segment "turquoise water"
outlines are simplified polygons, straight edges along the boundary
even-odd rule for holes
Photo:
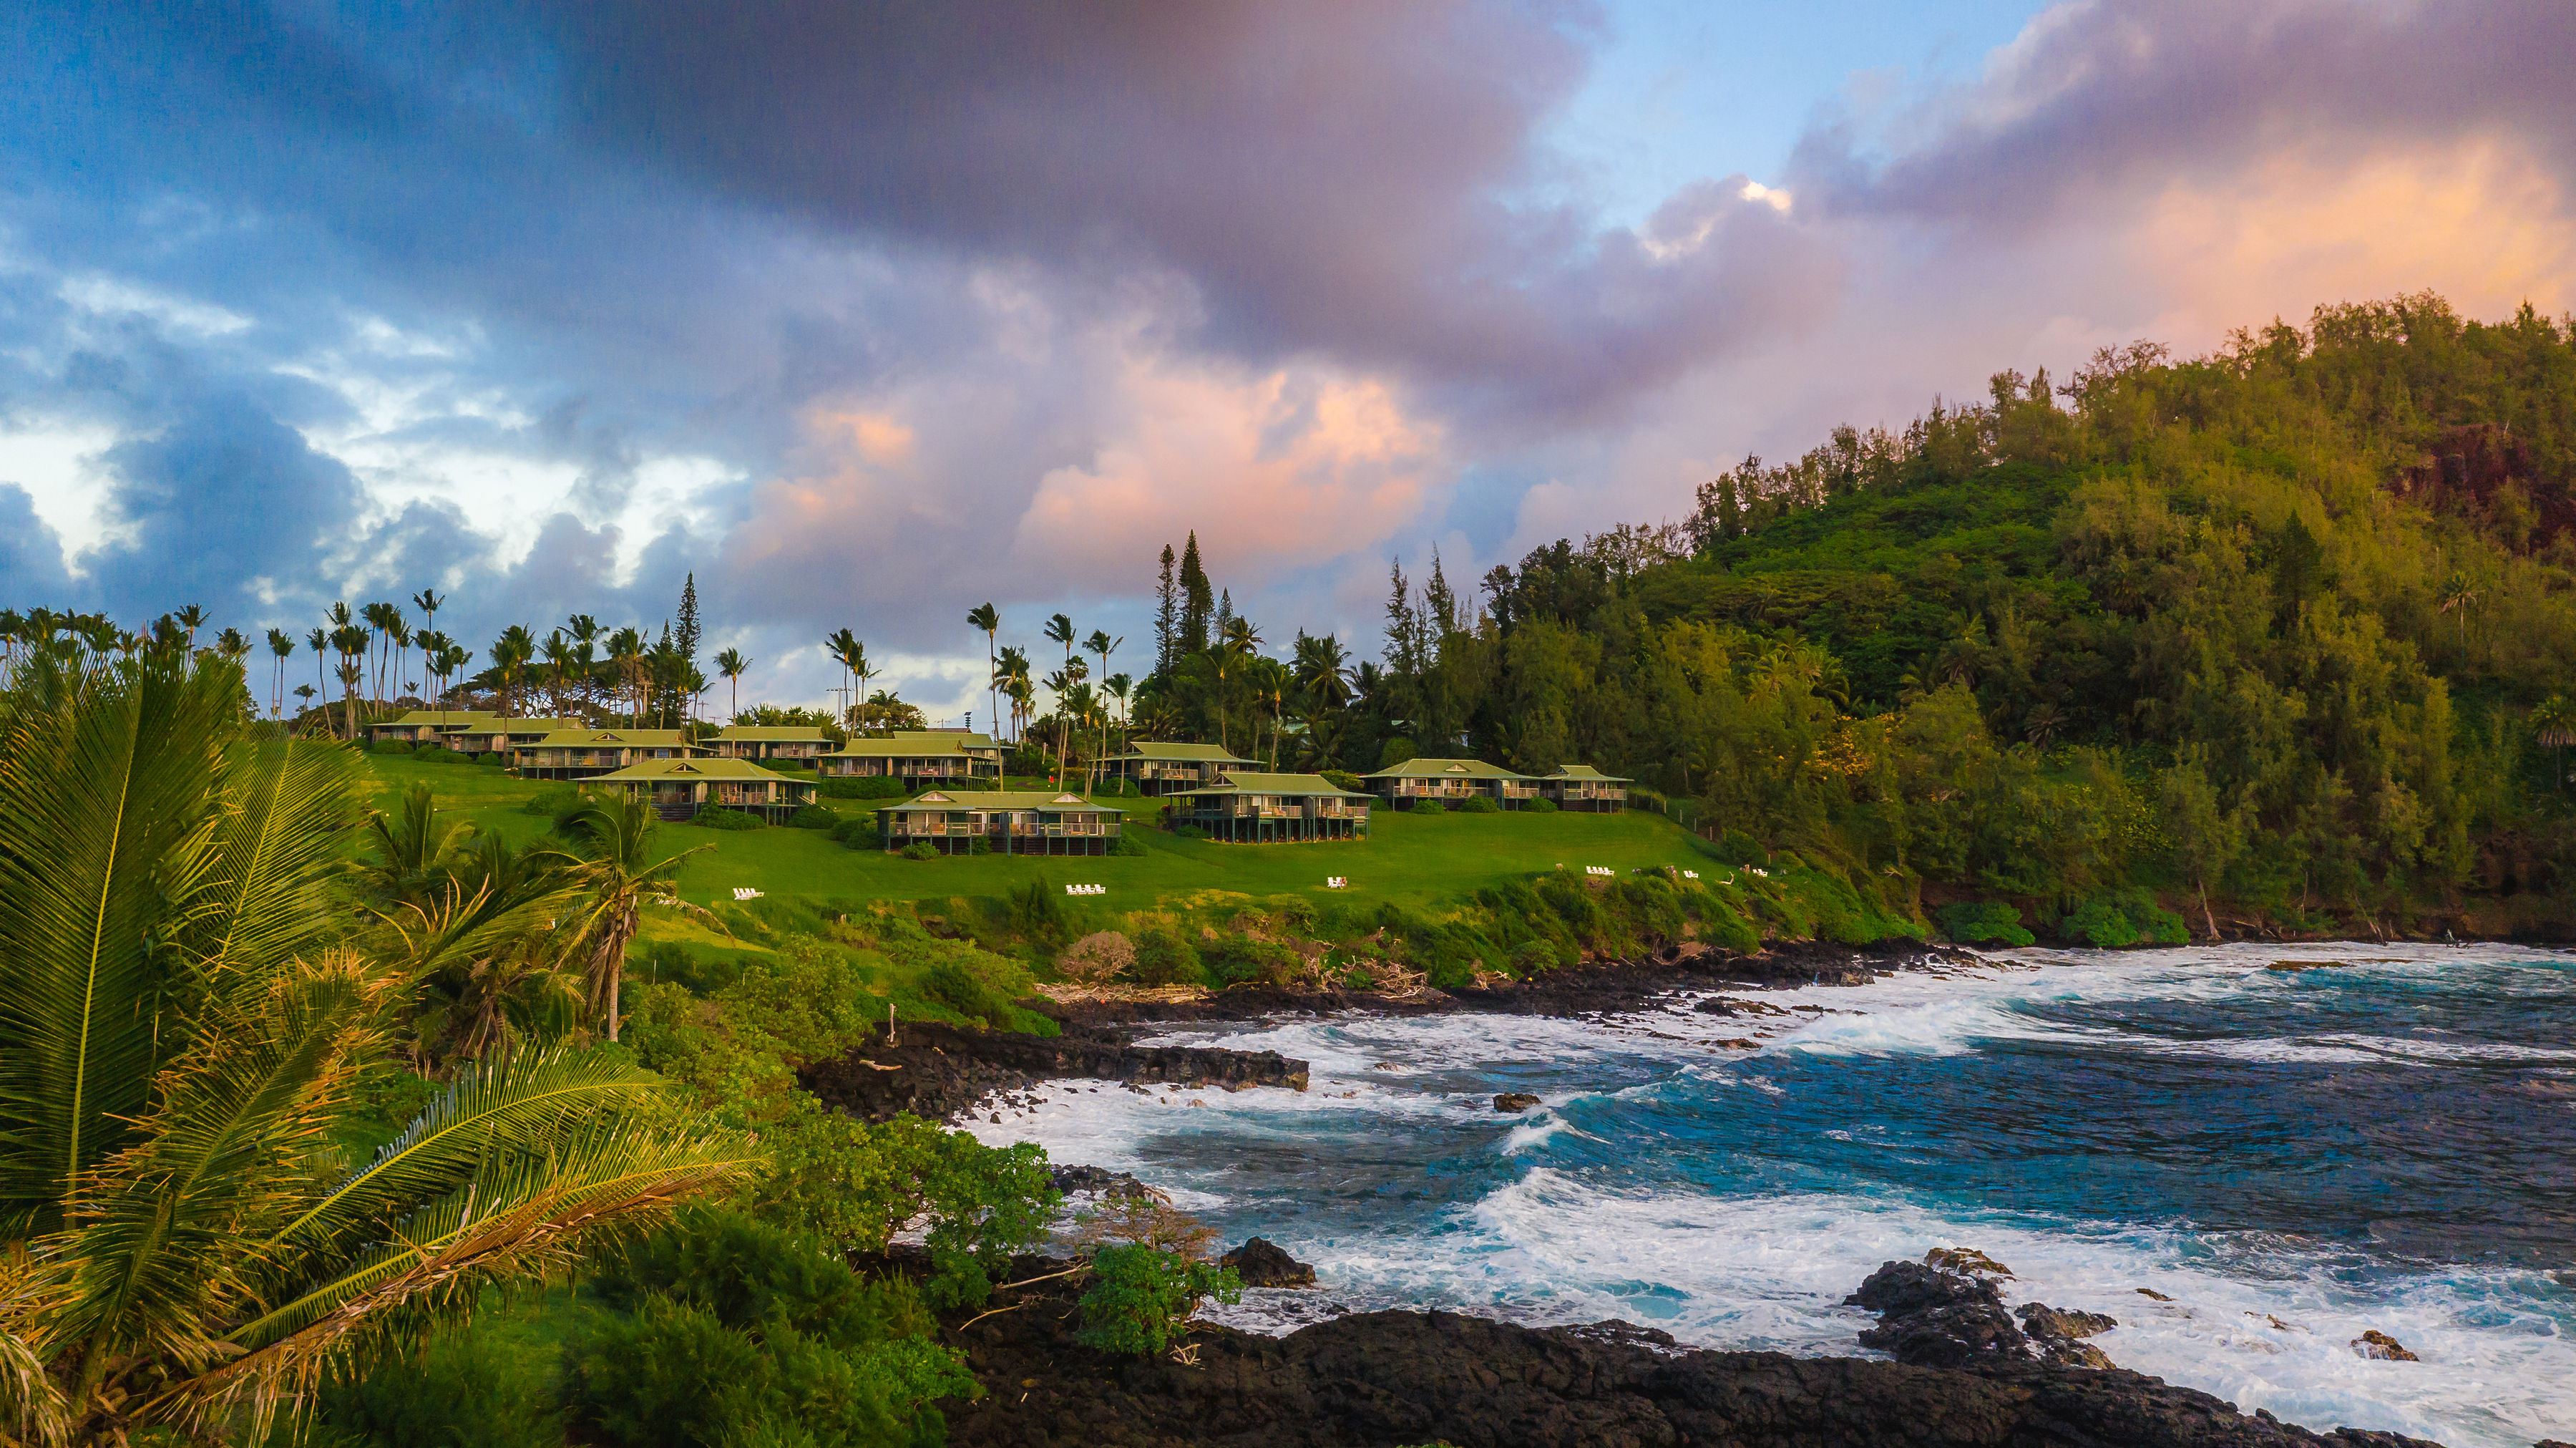
[[[1581,1022],[1488,1017],[1300,1019],[1192,1029],[1164,1039],[1286,1052],[1314,1063],[1311,1090],[1135,1094],[1065,1082],[979,1135],[1042,1141],[1056,1159],[1134,1171],[1235,1238],[1259,1232],[1320,1267],[1320,1293],[1261,1293],[1220,1315],[1247,1327],[1283,1331],[1332,1309],[1439,1305],[1541,1323],[1628,1317],[1701,1345],[1847,1353],[1866,1317],[1838,1303],[1879,1262],[1949,1244],[1980,1247],[2016,1271],[2010,1294],[2117,1316],[2101,1345],[2117,1362],[2324,1430],[2342,1424],[2516,1448],[2576,1428],[2576,957],[2489,947],[2449,949],[2355,945],[2094,954],[2022,952],[1940,975],[1909,973],[1864,988],[1732,993],[1778,1014],[1708,1016],[1689,1005]],[[2365,1328],[2390,1333],[2422,1356],[2420,1363],[2366,1362],[2348,1346]],[[1538,1111],[1498,1117],[1489,1098],[1507,1089],[1540,1095]]]

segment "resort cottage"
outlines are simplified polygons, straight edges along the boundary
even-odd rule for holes
[[[1493,799],[1503,809],[1516,809],[1538,794],[1536,779],[1474,759],[1418,758],[1365,775],[1373,790],[1397,809],[1407,809],[1425,800],[1448,804],[1479,796]]]
[[[818,786],[812,781],[789,778],[744,760],[708,758],[649,759],[585,781],[587,789],[615,789],[650,803],[664,821],[687,821],[708,807],[751,813],[772,824],[781,823],[813,800]]]
[[[1105,855],[1111,851],[1122,830],[1123,816],[1116,808],[1087,801],[1072,793],[982,791],[951,793],[935,790],[876,811],[882,848],[891,852],[925,841],[945,854],[967,853],[980,838],[993,853],[1021,855]]]
[[[709,743],[715,757],[765,761],[787,761],[809,766],[832,748],[829,738],[819,726],[734,726],[724,728]]]
[[[851,738],[841,749],[820,755],[815,764],[824,777],[888,777],[900,779],[907,789],[959,783],[971,789],[984,780],[998,787],[1001,774],[1001,749],[988,736],[962,731],[938,730],[901,732],[883,736]]]
[[[552,733],[591,728],[587,720],[575,717],[514,718],[503,716],[487,716],[452,735],[447,741],[448,748],[471,754],[499,753],[507,762],[517,749],[535,745]]]
[[[1562,765],[1552,774],[1538,780],[1540,792],[1564,810],[1583,812],[1621,812],[1626,806],[1628,778],[1608,776],[1587,764]]]
[[[416,747],[425,744],[441,744],[477,725],[487,725],[498,721],[498,716],[486,711],[453,711],[413,710],[394,720],[369,725],[370,742],[379,745],[391,742],[409,743]]]
[[[552,732],[514,752],[515,767],[522,778],[560,780],[591,779],[645,761],[689,758],[706,754],[705,750],[688,742],[685,732],[677,730],[627,730],[581,729]]]
[[[1132,745],[1128,753],[1106,760],[1118,778],[1134,782],[1141,794],[1151,796],[1182,794],[1219,781],[1226,770],[1250,766],[1253,762],[1232,755],[1220,746],[1207,744],[1145,742]]]
[[[1188,824],[1205,830],[1212,839],[1237,842],[1290,842],[1364,839],[1368,832],[1370,796],[1341,789],[1318,775],[1229,771],[1222,782],[1188,791],[1174,800],[1169,817],[1174,825]]]

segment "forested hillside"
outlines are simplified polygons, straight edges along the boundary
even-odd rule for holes
[[[1688,524],[1555,544],[1485,578],[1483,604],[1398,586],[1383,676],[1363,693],[1346,752],[1417,748],[1460,734],[1479,754],[1528,769],[1587,759],[1695,803],[1733,850],[1795,848],[1892,890],[1921,881],[1928,902],[2014,896],[2042,918],[2122,888],[2154,887],[2206,931],[2227,919],[2297,928],[2559,929],[2566,916],[2570,830],[2555,746],[2576,741],[2576,718],[2563,699],[2576,633],[2576,319],[2471,322],[2423,296],[2319,310],[2305,331],[2279,323],[2188,362],[2147,343],[2103,353],[2064,385],[2003,372],[1983,404],[1935,407],[1901,434],[1847,430],[1785,467],[1753,460],[1704,486]]]

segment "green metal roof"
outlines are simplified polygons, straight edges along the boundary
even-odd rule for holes
[[[487,711],[430,711],[414,710],[395,720],[379,724],[374,727],[404,727],[468,725],[493,720],[498,717]]]
[[[932,790],[905,802],[880,807],[878,812],[955,811],[997,812],[1028,811],[1123,813],[1111,805],[1087,800],[1072,792],[1014,791]]]
[[[713,758],[647,760],[582,782],[588,784],[628,782],[645,782],[668,779],[722,781],[767,780],[812,789],[815,782],[781,775],[746,760]]]
[[[1553,774],[1545,777],[1550,780],[1586,782],[1632,782],[1629,777],[1609,776],[1588,765],[1573,764],[1560,766]]]
[[[929,730],[891,731],[885,737],[899,740],[908,739],[957,740],[965,747],[975,749],[992,749],[997,747],[990,735],[958,729],[935,729]]]
[[[1363,778],[1462,778],[1522,780],[1530,777],[1478,760],[1464,759],[1418,758],[1370,773]]]
[[[470,733],[503,732],[514,734],[533,733],[541,734],[561,730],[585,729],[591,727],[586,719],[575,717],[534,717],[520,718],[497,716],[487,716],[473,721],[466,731]]]
[[[727,726],[714,737],[717,741],[735,742],[823,742],[829,738],[820,726]]]
[[[1331,796],[1366,799],[1368,795],[1342,789],[1319,775],[1228,771],[1225,783],[1179,792],[1186,796],[1255,794],[1293,796]]]
[[[1221,746],[1199,743],[1141,742],[1132,744],[1128,753],[1116,758],[1146,760],[1172,760],[1207,763],[1253,763],[1231,754]]]
[[[967,736],[933,736],[914,734],[887,738],[853,738],[839,749],[823,754],[822,758],[848,757],[859,758],[924,758],[968,755],[971,747],[967,741]]]
[[[604,747],[664,748],[689,747],[685,732],[678,730],[609,730],[584,728],[550,731],[535,743],[537,748]]]

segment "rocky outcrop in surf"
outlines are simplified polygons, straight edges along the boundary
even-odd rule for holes
[[[1901,1363],[1933,1367],[1961,1367],[1985,1362],[2035,1360],[2066,1367],[2105,1369],[2113,1366],[2111,1359],[2088,1339],[2118,1326],[2111,1316],[2027,1303],[2007,1312],[1996,1281],[2011,1278],[2011,1271],[1982,1252],[1940,1247],[1922,1263],[1890,1261],[1871,1274],[1845,1302],[1879,1314],[1879,1323],[1857,1335],[1861,1345],[1885,1351]]]
[[[1307,1088],[1308,1063],[1271,1052],[1241,1052],[1214,1048],[1134,1046],[1106,1034],[1073,1030],[1052,1038],[1020,1033],[975,1031],[934,1022],[901,1025],[891,1042],[883,1031],[842,1057],[801,1068],[799,1083],[831,1106],[868,1120],[883,1120],[905,1111],[932,1120],[948,1119],[996,1093],[1021,1092],[1038,1083],[1069,1078],[1227,1090],[1261,1087]]]
[[[1464,1448],[1611,1448],[1615,1445],[1728,1448],[1934,1443],[1964,1448],[2431,1448],[2420,1440],[2354,1429],[2318,1434],[2128,1370],[2065,1368],[2026,1356],[1990,1355],[1947,1369],[1875,1360],[1684,1349],[1663,1333],[1621,1322],[1542,1330],[1438,1311],[1348,1314],[1277,1339],[1200,1325],[1171,1357],[1107,1358],[1077,1344],[1079,1281],[1057,1278],[1013,1294],[949,1336],[988,1391],[983,1398],[944,1409],[956,1448],[1325,1448],[1441,1442]],[[1061,1265],[1024,1261],[1012,1275],[1032,1279]]]

